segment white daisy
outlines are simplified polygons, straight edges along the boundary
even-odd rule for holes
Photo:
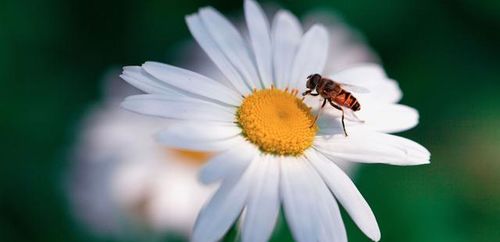
[[[140,116],[118,109],[117,104],[124,96],[138,94],[137,90],[115,80],[115,70],[109,72],[104,80],[105,88],[105,99],[91,110],[84,121],[80,139],[75,148],[75,154],[71,158],[74,162],[70,172],[68,189],[74,210],[75,215],[95,233],[102,236],[124,237],[137,236],[142,230],[137,228],[147,228],[155,233],[173,232],[187,236],[192,228],[198,211],[214,188],[200,186],[195,179],[199,164],[193,164],[192,159],[183,152],[164,148],[152,141],[150,137],[156,130],[166,126],[164,120]],[[352,30],[336,17],[330,14],[313,12],[306,18],[313,20],[318,19],[326,25],[330,36],[329,57],[325,70],[337,70],[355,63],[377,60],[373,53],[353,34]],[[204,53],[194,43],[188,42],[179,52],[181,58],[180,64],[216,79],[224,79],[223,75],[217,70]],[[345,172],[351,172],[357,164],[350,162],[337,162]],[[204,161],[198,157],[194,160]]]
[[[429,164],[430,154],[426,149],[413,141],[386,133],[405,130],[418,124],[418,114],[414,109],[397,103],[402,96],[396,82],[388,78],[380,66],[373,64],[361,65],[330,74],[322,72],[328,59],[328,30],[321,25],[313,25],[304,34],[298,20],[286,10],[278,11],[270,25],[257,2],[246,0],[244,8],[249,37],[247,41],[232,24],[212,7],[206,7],[186,18],[190,30],[199,44],[226,77],[227,82],[216,80],[181,68],[154,62],[147,62],[141,66],[125,67],[121,78],[149,94],[129,97],[122,103],[123,107],[136,112],[177,120],[172,126],[157,135],[157,140],[167,146],[220,153],[206,164],[200,174],[200,179],[205,183],[221,182],[219,189],[199,214],[192,236],[192,241],[218,241],[241,215],[242,241],[268,241],[274,227],[281,203],[294,238],[298,241],[346,241],[347,237],[337,203],[339,201],[357,225],[373,241],[380,240],[380,232],[372,211],[347,175],[336,165],[337,161],[407,165]],[[349,137],[344,136],[340,120],[340,112],[330,107],[313,126],[314,112],[296,94],[304,90],[306,77],[313,73],[320,73],[342,83],[353,84],[369,89],[369,93],[356,95],[363,108],[357,114],[365,123],[346,122]],[[318,101],[313,101],[315,109]]]

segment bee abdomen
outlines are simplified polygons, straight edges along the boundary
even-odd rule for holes
[[[356,99],[354,103],[352,106],[352,110],[355,111],[359,111],[360,109],[360,105],[358,101]]]
[[[349,92],[342,90],[340,93],[340,94],[335,97],[335,101],[339,104],[343,106],[353,110],[353,111],[357,111],[360,110],[360,105],[356,98]]]

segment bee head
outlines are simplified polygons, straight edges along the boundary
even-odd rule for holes
[[[321,79],[322,78],[321,75],[317,74],[312,74],[307,77],[307,81],[306,86],[307,88],[312,89],[316,88],[316,87]]]

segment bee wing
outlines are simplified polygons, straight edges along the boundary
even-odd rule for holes
[[[346,90],[350,92],[357,93],[368,93],[370,92],[369,89],[360,86],[344,83],[338,82],[341,87]]]
[[[348,108],[344,107],[342,107],[342,109],[344,113],[344,118],[347,120],[358,123],[364,123],[365,121],[360,119],[355,113],[354,111]]]

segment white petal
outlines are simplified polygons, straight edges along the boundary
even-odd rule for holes
[[[256,62],[259,72],[261,80],[265,88],[269,87],[273,84],[272,61],[271,43],[269,27],[269,23],[262,9],[255,1],[251,0],[245,0],[245,16],[247,25]]]
[[[202,75],[180,68],[156,62],[146,62],[141,66],[144,70],[156,78],[186,92],[194,94],[231,105],[237,106],[241,103],[242,97],[234,91],[228,88],[222,84]]]
[[[275,86],[281,89],[287,87],[291,77],[293,61],[302,35],[302,29],[300,23],[294,15],[287,11],[281,10],[275,15],[273,22],[272,31],[273,61]]]
[[[348,176],[338,167],[332,162],[327,159],[322,155],[311,149],[306,155],[311,163],[313,164],[317,171],[322,177],[337,199],[343,206],[360,229],[371,239],[375,241],[380,241],[380,231],[374,215],[371,209],[367,203]]]
[[[301,242],[306,242],[315,241],[318,236],[318,221],[316,217],[315,202],[313,198],[314,194],[314,187],[311,186],[310,174],[305,169],[309,169],[304,163],[304,161],[293,157],[283,157],[281,163],[281,181],[280,185],[285,215],[292,233],[295,240]]]
[[[419,120],[419,116],[418,111],[410,107],[404,105],[396,104],[365,103],[366,108],[362,108],[361,110],[356,113],[359,118],[364,121],[364,125],[371,129],[382,132],[391,133],[395,132],[399,132],[410,129],[414,127],[418,124]]]
[[[165,83],[161,81],[149,74],[139,66],[127,66],[123,68],[123,73],[119,76],[127,82],[137,88],[147,93],[160,94],[171,96],[179,96],[180,94],[174,90],[172,86]]]
[[[205,184],[209,184],[234,175],[239,176],[243,173],[254,158],[256,158],[259,152],[259,150],[253,145],[243,140],[242,139],[240,143],[232,147],[226,151],[218,155],[206,163],[201,170],[199,174],[199,180]]]
[[[267,242],[271,236],[276,223],[280,207],[279,190],[279,171],[280,167],[279,160],[270,156],[268,156],[258,161],[259,166],[252,190],[248,201],[243,225],[242,236],[242,242]]]
[[[164,95],[152,94],[147,94],[145,95],[136,95],[126,98],[121,105],[126,109],[136,112],[148,115],[158,116],[166,118],[175,119],[199,121],[207,121],[234,122],[235,118],[236,109],[233,107],[224,106],[187,97],[174,99]]]
[[[317,188],[321,194],[318,195],[323,204],[318,204],[318,209],[322,210],[317,212],[319,213],[318,219],[320,219],[321,227],[321,231],[319,232],[319,236],[318,241],[323,242],[347,242],[347,234],[345,228],[338,205],[334,198],[328,189],[326,188]]]
[[[343,135],[344,133],[340,118],[341,114],[340,110],[337,114],[337,111],[331,109],[335,109],[333,108],[327,108],[329,109],[324,108],[317,122],[317,124],[319,128],[317,135],[321,136],[336,135],[342,134]],[[346,128],[348,132],[348,134],[351,128],[352,127],[348,126]],[[348,125],[347,121],[346,119],[346,125]],[[316,109],[315,112],[319,112]]]
[[[355,112],[355,115],[363,122],[356,121],[352,121],[347,118],[344,120],[348,130],[351,126],[362,126],[371,130],[389,133],[401,132],[415,127],[419,121],[419,116],[418,111],[405,105],[388,103],[384,103],[373,101],[371,102],[365,102],[361,104],[361,110]],[[336,126],[335,122],[339,123],[342,112],[332,107],[328,107],[323,110],[323,114],[320,117],[320,121],[321,125],[325,124],[325,126],[330,125]],[[322,129],[320,132],[324,132]]]
[[[343,83],[360,86],[368,89],[370,92],[366,94],[354,94],[359,99],[361,106],[365,100],[369,102],[373,101],[391,103],[396,103],[402,98],[402,94],[397,82],[388,78],[383,69],[380,65],[370,63],[366,63],[340,71],[331,75],[331,79],[336,80]]]
[[[302,160],[311,168],[309,169],[311,180],[314,183],[313,188],[316,192],[316,197],[311,197],[315,202],[316,206],[317,218],[319,221],[319,225],[318,240],[321,242],[347,242],[347,236],[345,228],[338,205],[333,196],[319,175],[309,163],[307,160]]]
[[[334,198],[319,175],[305,158],[300,159],[288,159],[282,161],[282,191],[286,218],[290,226],[292,233],[297,241],[343,242],[347,241],[347,237],[345,229],[338,206]]]
[[[196,242],[219,241],[229,229],[241,212],[248,195],[250,189],[253,183],[256,172],[255,165],[251,164],[245,172],[243,176],[235,179],[225,180],[216,193],[206,205],[199,214],[195,226],[192,237],[192,241]]]
[[[322,73],[326,63],[329,43],[328,42],[328,33],[325,27],[318,25],[313,25],[305,34],[302,39],[293,62],[292,74],[290,80],[290,87],[294,88],[298,88],[301,90],[305,88],[306,77],[311,74],[318,73]]]
[[[260,79],[257,73],[257,71],[250,54],[246,43],[236,28],[223,16],[216,10],[210,7],[206,7],[199,10],[199,15],[203,23],[212,37],[216,42],[218,46],[242,75],[252,88],[261,88]]]
[[[345,137],[343,133],[332,134],[323,136],[317,136],[315,140],[314,145],[319,151],[328,157],[333,160],[342,160],[354,162],[371,163],[382,163],[396,165],[418,165],[430,163],[430,155],[429,151],[417,143],[408,139],[393,135],[370,131],[362,128],[351,127],[347,129],[348,137]]]
[[[235,68],[224,54],[210,34],[206,29],[202,22],[200,18],[197,14],[194,14],[186,17],[186,21],[188,25],[190,31],[193,36],[201,47],[220,70],[231,83],[236,90],[238,90],[240,94],[245,95],[252,92],[249,84],[245,82],[244,78],[240,74],[236,68]]]
[[[241,129],[235,125],[231,124],[208,122],[191,122],[183,121],[170,125],[169,128],[158,133],[156,138],[158,142],[167,146],[184,149],[204,151],[217,151],[226,150],[241,141]]]

